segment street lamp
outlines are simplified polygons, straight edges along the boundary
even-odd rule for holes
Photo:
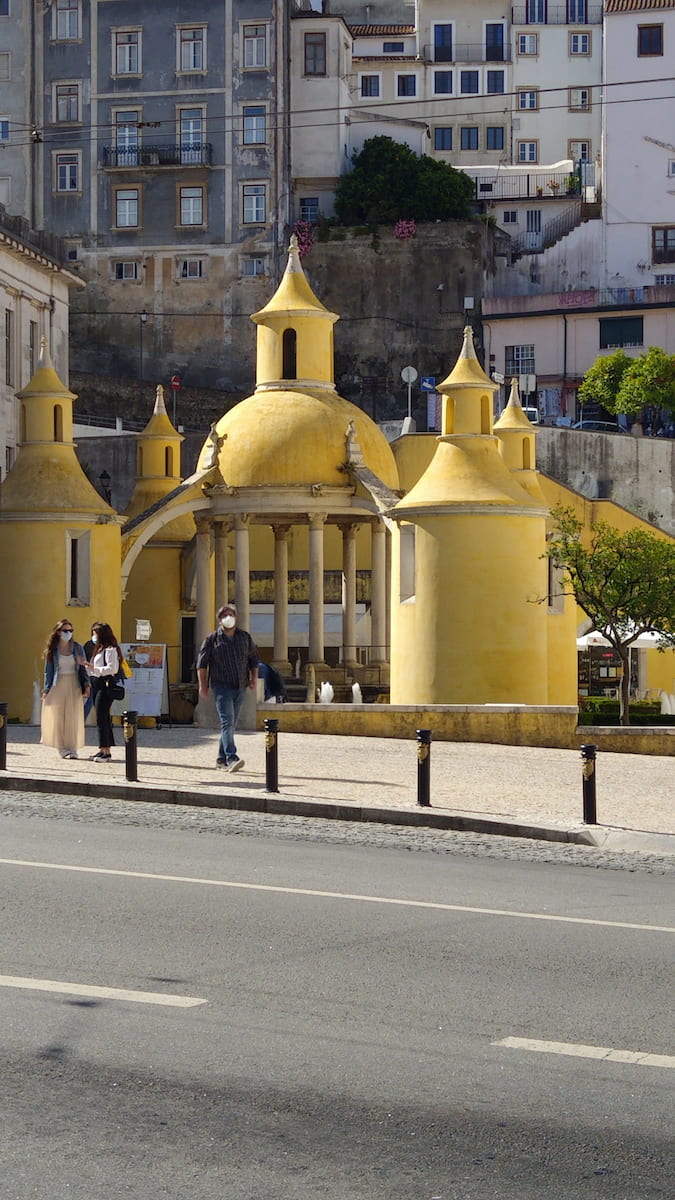
[[[144,308],[140,315],[139,324],[139,376],[142,383],[143,380],[143,336],[144,328],[148,320],[148,313]]]
[[[111,490],[110,486],[111,482],[111,477],[105,468],[104,469],[99,476],[99,481],[101,493],[108,504],[111,502]]]

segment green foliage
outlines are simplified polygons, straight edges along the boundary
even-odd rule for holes
[[[623,666],[620,695],[622,724],[629,724],[628,694],[630,681],[628,667],[630,646],[642,632],[660,632],[664,646],[675,646],[675,542],[638,528],[623,532],[604,522],[592,524],[589,544],[582,540],[583,526],[571,508],[557,507],[552,514],[556,526],[547,553],[554,564],[564,571],[564,586],[619,655]]]
[[[579,725],[615,725],[619,723],[620,711],[619,700],[598,696],[580,697]],[[630,704],[630,724],[644,726],[675,724],[675,716],[661,713],[660,701],[635,701]]]
[[[670,355],[658,347],[649,347],[646,352],[633,359],[629,357],[620,349],[611,355],[598,358],[585,374],[578,392],[580,404],[599,404],[609,413],[638,413],[644,408],[666,409],[675,415],[675,355]]]
[[[601,405],[607,412],[614,413],[635,411],[631,408],[627,409],[617,408],[617,398],[624,374],[633,362],[620,348],[614,354],[598,358],[585,374],[578,391],[578,398],[581,405],[594,404]]]
[[[666,409],[675,415],[675,355],[670,355],[658,347],[649,347],[647,352],[630,361],[630,364],[623,374],[617,396],[618,411],[634,412],[646,407],[652,407],[658,410]]]
[[[335,211],[340,221],[346,225],[371,224],[393,224],[400,218],[428,221],[467,218],[470,214],[470,203],[474,193],[473,181],[449,165],[425,156],[419,156],[409,147],[383,135],[365,141],[362,150],[353,156],[353,171],[341,179],[335,195]]]

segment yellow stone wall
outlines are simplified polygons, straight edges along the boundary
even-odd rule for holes
[[[43,667],[42,653],[49,633],[58,620],[65,617],[72,619],[75,639],[83,644],[90,635],[91,624],[97,620],[109,621],[116,633],[120,628],[121,602],[120,577],[120,533],[118,524],[91,524],[79,521],[65,522],[47,518],[43,520],[0,522],[0,561],[3,565],[4,582],[0,592],[0,622],[11,638],[12,654],[0,660],[0,698],[8,702],[10,716],[24,722],[30,720],[33,707],[33,682],[42,685]],[[66,576],[66,530],[85,532],[88,528],[91,535],[91,591],[89,605],[67,606],[69,591]]]
[[[181,618],[180,599],[182,592],[180,547],[150,545],[141,552],[130,573],[123,609],[122,625],[120,641],[133,642],[136,638],[136,619],[149,619],[152,627],[151,642],[167,645],[169,681],[173,683],[180,681],[180,660]]]
[[[273,717],[280,720],[279,755],[283,757],[283,736],[285,732],[385,738],[409,738],[411,742],[411,772],[415,771],[415,731],[420,728],[431,729],[433,740],[574,749],[588,742],[596,743],[601,752],[648,754],[667,756],[675,754],[675,727],[633,728],[618,728],[577,727],[577,708],[553,706],[497,710],[488,706],[416,706],[311,704],[307,705],[259,705],[257,715],[257,728],[262,731],[264,718]]]
[[[541,559],[545,549],[542,519],[510,514],[507,525],[503,516],[483,513],[418,518],[416,537],[416,591],[414,600],[400,604],[396,594],[392,606],[392,642],[397,642],[398,654],[392,657],[391,698],[393,704],[461,704],[502,703],[543,704],[548,702],[547,676],[546,607],[540,602],[546,594],[547,564]],[[392,593],[398,589],[399,538],[394,534]],[[576,703],[576,688],[568,703]]]

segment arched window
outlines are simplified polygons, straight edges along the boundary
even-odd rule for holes
[[[483,395],[481,398],[481,434],[490,434],[492,426],[492,396]]]
[[[282,345],[283,349],[282,378],[288,380],[297,378],[297,334],[295,329],[289,328],[284,331]]]
[[[173,447],[169,446],[165,446],[165,476],[170,477],[174,476],[173,459]]]
[[[523,438],[522,455],[522,463],[523,469],[528,470],[532,468],[532,452],[531,439],[528,435]]]
[[[60,443],[63,439],[63,413],[62,406],[58,404],[54,406],[53,415],[53,440]]]

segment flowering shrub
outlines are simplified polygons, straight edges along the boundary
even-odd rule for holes
[[[416,232],[416,223],[414,219],[399,219],[395,224],[393,232],[395,237],[401,240],[406,240],[415,236]]]
[[[308,254],[312,247],[314,239],[314,230],[312,225],[309,221],[303,220],[298,220],[295,224],[293,230],[298,242],[298,250],[301,258]]]

